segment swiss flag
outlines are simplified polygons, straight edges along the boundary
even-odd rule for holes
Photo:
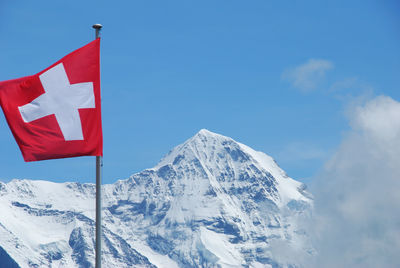
[[[103,156],[103,144],[101,118],[100,83],[100,66],[99,62],[100,46],[100,38],[71,53],[46,69],[34,75],[12,80],[0,82],[0,103],[9,126],[19,146],[25,161],[35,161],[49,159],[73,157],[86,155],[95,156]]]

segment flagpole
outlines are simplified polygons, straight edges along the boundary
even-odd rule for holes
[[[102,157],[100,156],[96,156],[96,234],[95,257],[95,268],[101,268],[101,212],[102,208],[101,199],[101,175]],[[100,31],[103,25],[99,24],[95,24],[92,26],[95,30],[95,38],[97,39],[100,35]]]

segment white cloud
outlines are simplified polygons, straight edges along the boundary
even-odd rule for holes
[[[356,107],[350,122],[353,128],[354,129],[358,130],[365,135],[372,135],[372,139],[382,142],[391,143],[397,141],[396,138],[400,137],[400,106],[398,102],[388,97],[381,96],[369,102],[363,107]]]
[[[333,63],[329,61],[321,59],[309,59],[306,63],[291,69],[284,71],[282,75],[282,79],[289,81],[293,87],[297,88],[304,92],[308,92],[316,89],[320,82],[324,79],[326,72],[334,67]]]
[[[368,101],[362,105],[354,105],[348,114],[352,129],[347,133],[333,158],[328,162],[312,188],[315,199],[315,209],[314,221],[310,226],[318,256],[312,266],[317,267],[400,267],[400,192],[400,103],[388,97],[381,96]]]

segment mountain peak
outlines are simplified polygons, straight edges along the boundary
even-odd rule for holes
[[[223,139],[230,139],[231,141],[231,138],[227,137],[217,133],[210,131],[206,129],[202,129],[196,133],[193,137],[188,140],[189,141],[194,139],[203,138],[214,138]]]
[[[212,162],[219,162],[219,159],[229,158],[234,162],[238,161],[240,162],[245,160],[247,161],[251,159],[254,160],[251,155],[257,152],[229,137],[216,133],[210,131],[206,129],[202,129],[193,136],[181,144],[172,149],[159,163],[155,168],[159,168],[165,165],[173,165],[177,162],[177,158],[184,158],[188,160],[196,159],[204,164],[212,164]]]
[[[215,135],[217,134],[206,129],[202,129],[195,135],[206,135],[204,136],[209,135]]]
[[[187,158],[201,158],[200,154],[201,155],[205,156],[211,153],[212,154],[215,149],[223,144],[228,142],[237,143],[230,138],[210,131],[206,129],[202,129],[193,136],[187,140],[183,143],[179,145],[174,148],[163,158],[161,160],[155,168],[156,168],[173,163],[177,157],[185,156]]]

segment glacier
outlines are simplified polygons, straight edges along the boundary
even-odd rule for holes
[[[255,150],[228,137],[202,129],[190,139],[174,148],[154,167],[133,175],[127,179],[103,186],[103,238],[102,261],[104,267],[290,267],[303,267],[302,259],[315,253],[310,240],[301,223],[306,218],[311,216],[313,201],[304,184],[289,177],[269,155]],[[95,184],[69,182],[63,183],[35,180],[14,180],[7,183],[0,182],[0,267],[94,267],[95,197]]]

